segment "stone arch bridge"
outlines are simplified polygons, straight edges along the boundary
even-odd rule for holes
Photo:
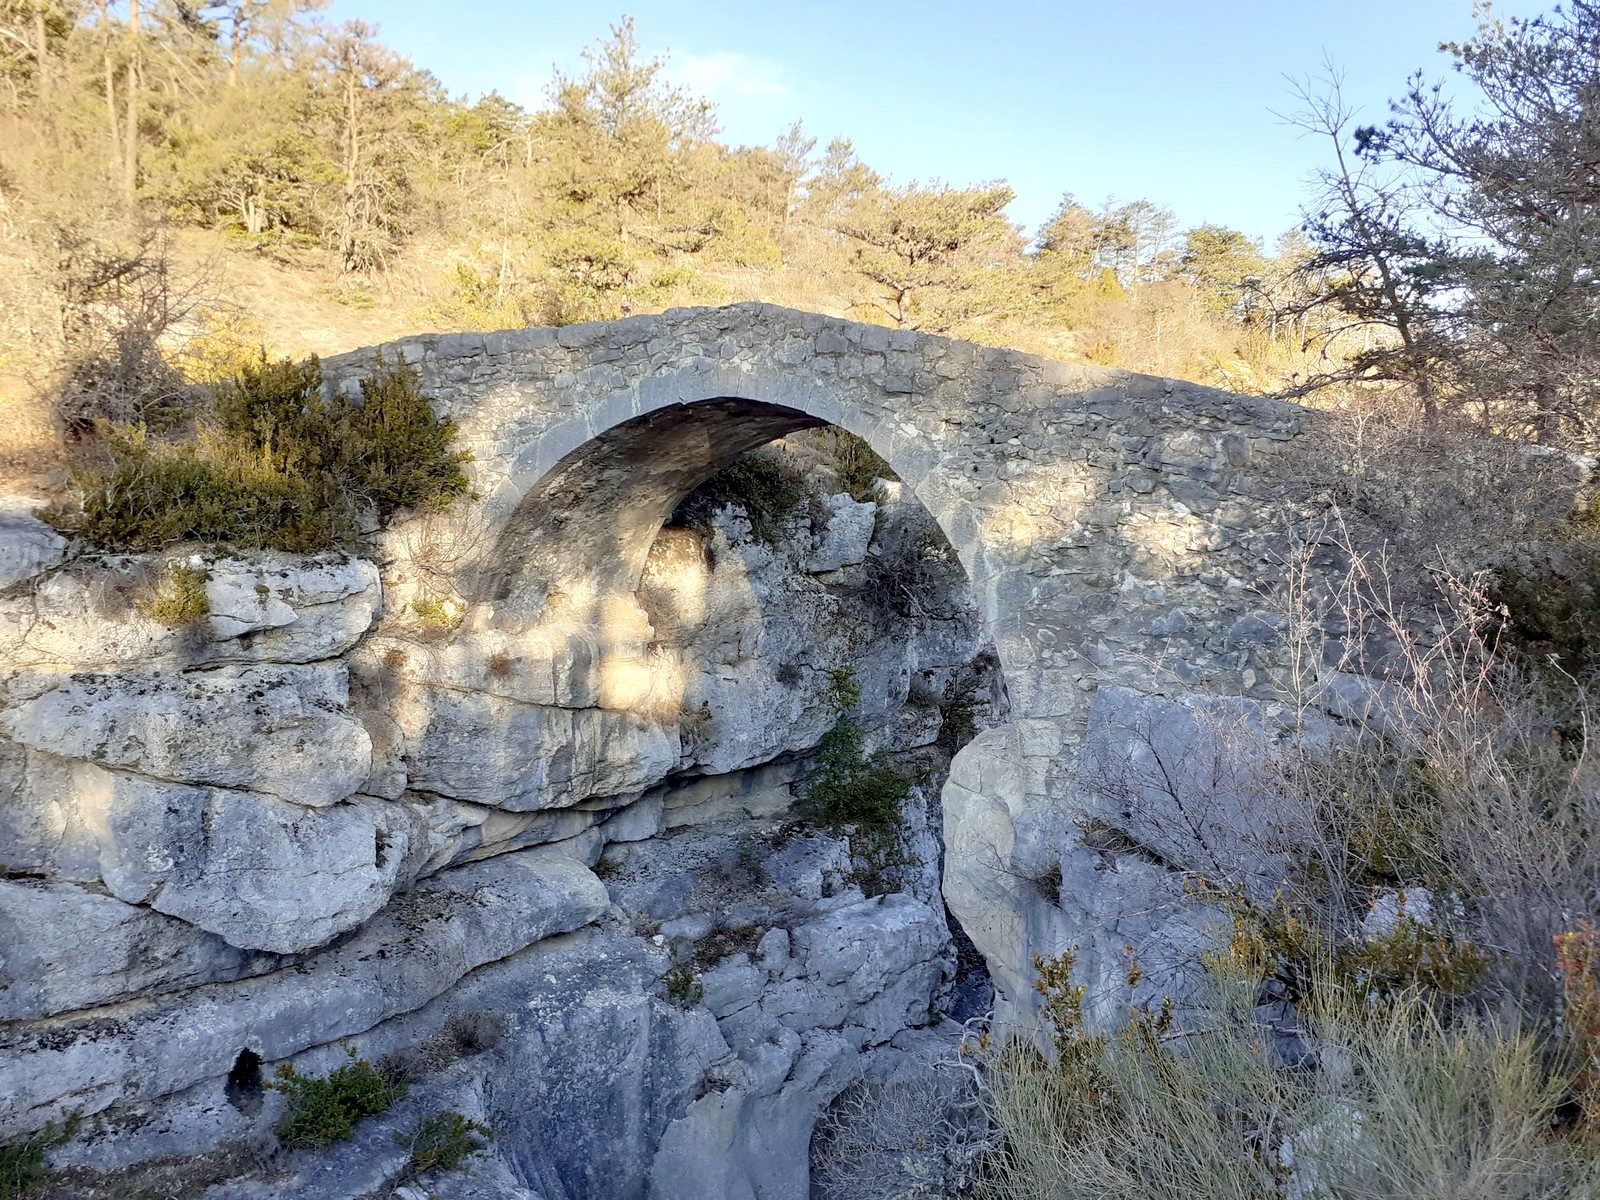
[[[1078,943],[1087,970],[1112,969],[1130,932],[1114,913],[1039,903],[1039,880],[1051,877],[1070,830],[1077,758],[1096,698],[1133,692],[1268,697],[1279,677],[1262,584],[1290,526],[1279,506],[1280,482],[1309,414],[1297,406],[1102,368],[1069,365],[1004,350],[755,303],[548,329],[414,337],[375,351],[415,366],[436,406],[457,422],[480,503],[457,518],[435,518],[391,537],[395,575],[421,587],[442,578],[465,611],[456,668],[510,631],[535,631],[555,607],[598,630],[591,688],[601,708],[637,707],[639,687],[629,682],[648,632],[622,612],[656,533],[682,497],[715,470],[770,439],[827,422],[859,436],[887,461],[942,527],[966,568],[1000,658],[1012,710],[1008,725],[985,733],[957,757],[944,797],[947,902],[986,957],[1003,999],[1027,1001],[1031,950]],[[376,353],[368,349],[324,362],[329,388],[353,393]],[[549,674],[572,669],[555,645]]]

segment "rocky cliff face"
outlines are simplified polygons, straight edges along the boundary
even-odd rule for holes
[[[448,1109],[494,1124],[499,1136],[471,1173],[430,1185],[429,1194],[561,1198],[803,1196],[815,1117],[852,1083],[914,1069],[938,1054],[956,966],[941,893],[937,798],[953,733],[1004,705],[963,575],[924,513],[890,484],[877,504],[822,497],[768,544],[737,507],[719,509],[698,529],[668,525],[653,545],[638,592],[569,611],[552,595],[531,615],[520,596],[462,615],[431,603],[414,555],[392,572],[361,559],[67,557],[59,538],[18,514],[0,524],[0,1103],[0,1142],[76,1111],[90,1120],[55,1156],[83,1195],[173,1155],[194,1164],[187,1186],[217,1196],[385,1196],[406,1162],[390,1135],[426,1112]],[[896,755],[916,779],[893,855],[794,818],[813,748],[840,716],[835,685],[844,669],[862,690],[856,716],[869,746]],[[410,1097],[339,1149],[261,1160],[283,1098],[264,1085],[277,1065],[320,1074],[347,1052],[404,1059],[414,1071]],[[204,613],[175,627],[159,598],[174,588],[204,591]]]

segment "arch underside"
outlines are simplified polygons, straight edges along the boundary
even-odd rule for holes
[[[797,431],[827,423],[793,408],[742,399],[721,398],[657,410],[602,432],[557,463],[524,497],[499,539],[487,598],[502,606],[539,605],[553,592],[580,589],[591,596],[636,591],[653,540],[682,499],[717,471],[762,445]]]

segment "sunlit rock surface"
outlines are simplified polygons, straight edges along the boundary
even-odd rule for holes
[[[1187,862],[1089,780],[1188,752],[1200,718],[1221,712],[1267,725],[1284,666],[1264,598],[1283,547],[1323,510],[1283,483],[1306,415],[1289,405],[762,306],[744,305],[597,325],[412,339],[396,347],[471,450],[475,502],[397,522],[355,556],[77,555],[29,517],[0,521],[0,1067],[0,1141],[76,1110],[95,1118],[54,1163],[131,1171],[147,1160],[237,1148],[239,1173],[208,1195],[333,1200],[394,1192],[406,1156],[393,1142],[418,1116],[448,1108],[502,1130],[468,1172],[428,1180],[424,1195],[534,1200],[803,1198],[817,1114],[862,1079],[908,1078],[951,1049],[954,1006],[988,994],[955,968],[963,932],[993,977],[998,1026],[1031,1032],[1033,955],[1077,946],[1092,1020],[1115,1014],[1129,938],[1155,939],[1147,986],[1180,989],[1210,934],[1197,917],[1175,915]],[[899,474],[861,502],[831,482],[765,541],[738,506],[673,523],[678,504],[714,470],[781,436],[803,464],[805,431],[828,422],[865,438]],[[794,823],[817,743],[838,718],[841,672],[862,691],[855,713],[868,751],[892,754],[917,779],[894,863],[872,863],[861,839]],[[365,1057],[408,1055],[420,1069],[409,1098],[330,1151],[255,1162],[284,1101],[262,1083],[280,1063],[324,1073],[349,1049]],[[175,629],[152,617],[151,597],[177,569],[202,573],[207,613]],[[369,351],[325,362],[330,388],[349,391],[372,358]],[[1219,834],[1249,815],[1219,804]]]

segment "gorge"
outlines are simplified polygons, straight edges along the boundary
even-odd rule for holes
[[[1187,851],[1084,776],[1168,762],[1198,773],[1207,714],[1269,726],[1288,668],[1272,592],[1330,504],[1303,486],[1305,411],[1288,404],[754,304],[551,329],[419,337],[324,362],[330,392],[350,393],[379,356],[410,364],[469,452],[473,499],[372,531],[360,556],[78,554],[16,502],[0,526],[0,1140],[78,1115],[82,1127],[52,1158],[90,1196],[100,1175],[169,1163],[218,1197],[783,1198],[809,1195],[814,1130],[840,1096],[937,1072],[970,1016],[1026,1034],[1036,1023],[1033,958],[1074,947],[1090,1019],[1110,1024],[1132,999],[1186,995],[1212,933],[1183,895]],[[411,1094],[340,1147],[269,1157],[276,1068],[323,1075],[353,1056],[410,1063]],[[890,763],[906,786],[893,841],[805,812],[820,742],[848,720],[868,762]],[[455,1111],[496,1131],[469,1171],[413,1185],[393,1134],[433,1110]],[[754,496],[790,476],[812,481],[773,521],[701,486],[754,461]],[[835,429],[861,439],[897,476],[852,490],[840,479]],[[176,625],[152,614],[149,597],[176,579],[204,592],[203,615]],[[1374,683],[1330,672],[1330,704],[1358,705]],[[1198,820],[1224,838],[1246,817],[1223,802]]]

